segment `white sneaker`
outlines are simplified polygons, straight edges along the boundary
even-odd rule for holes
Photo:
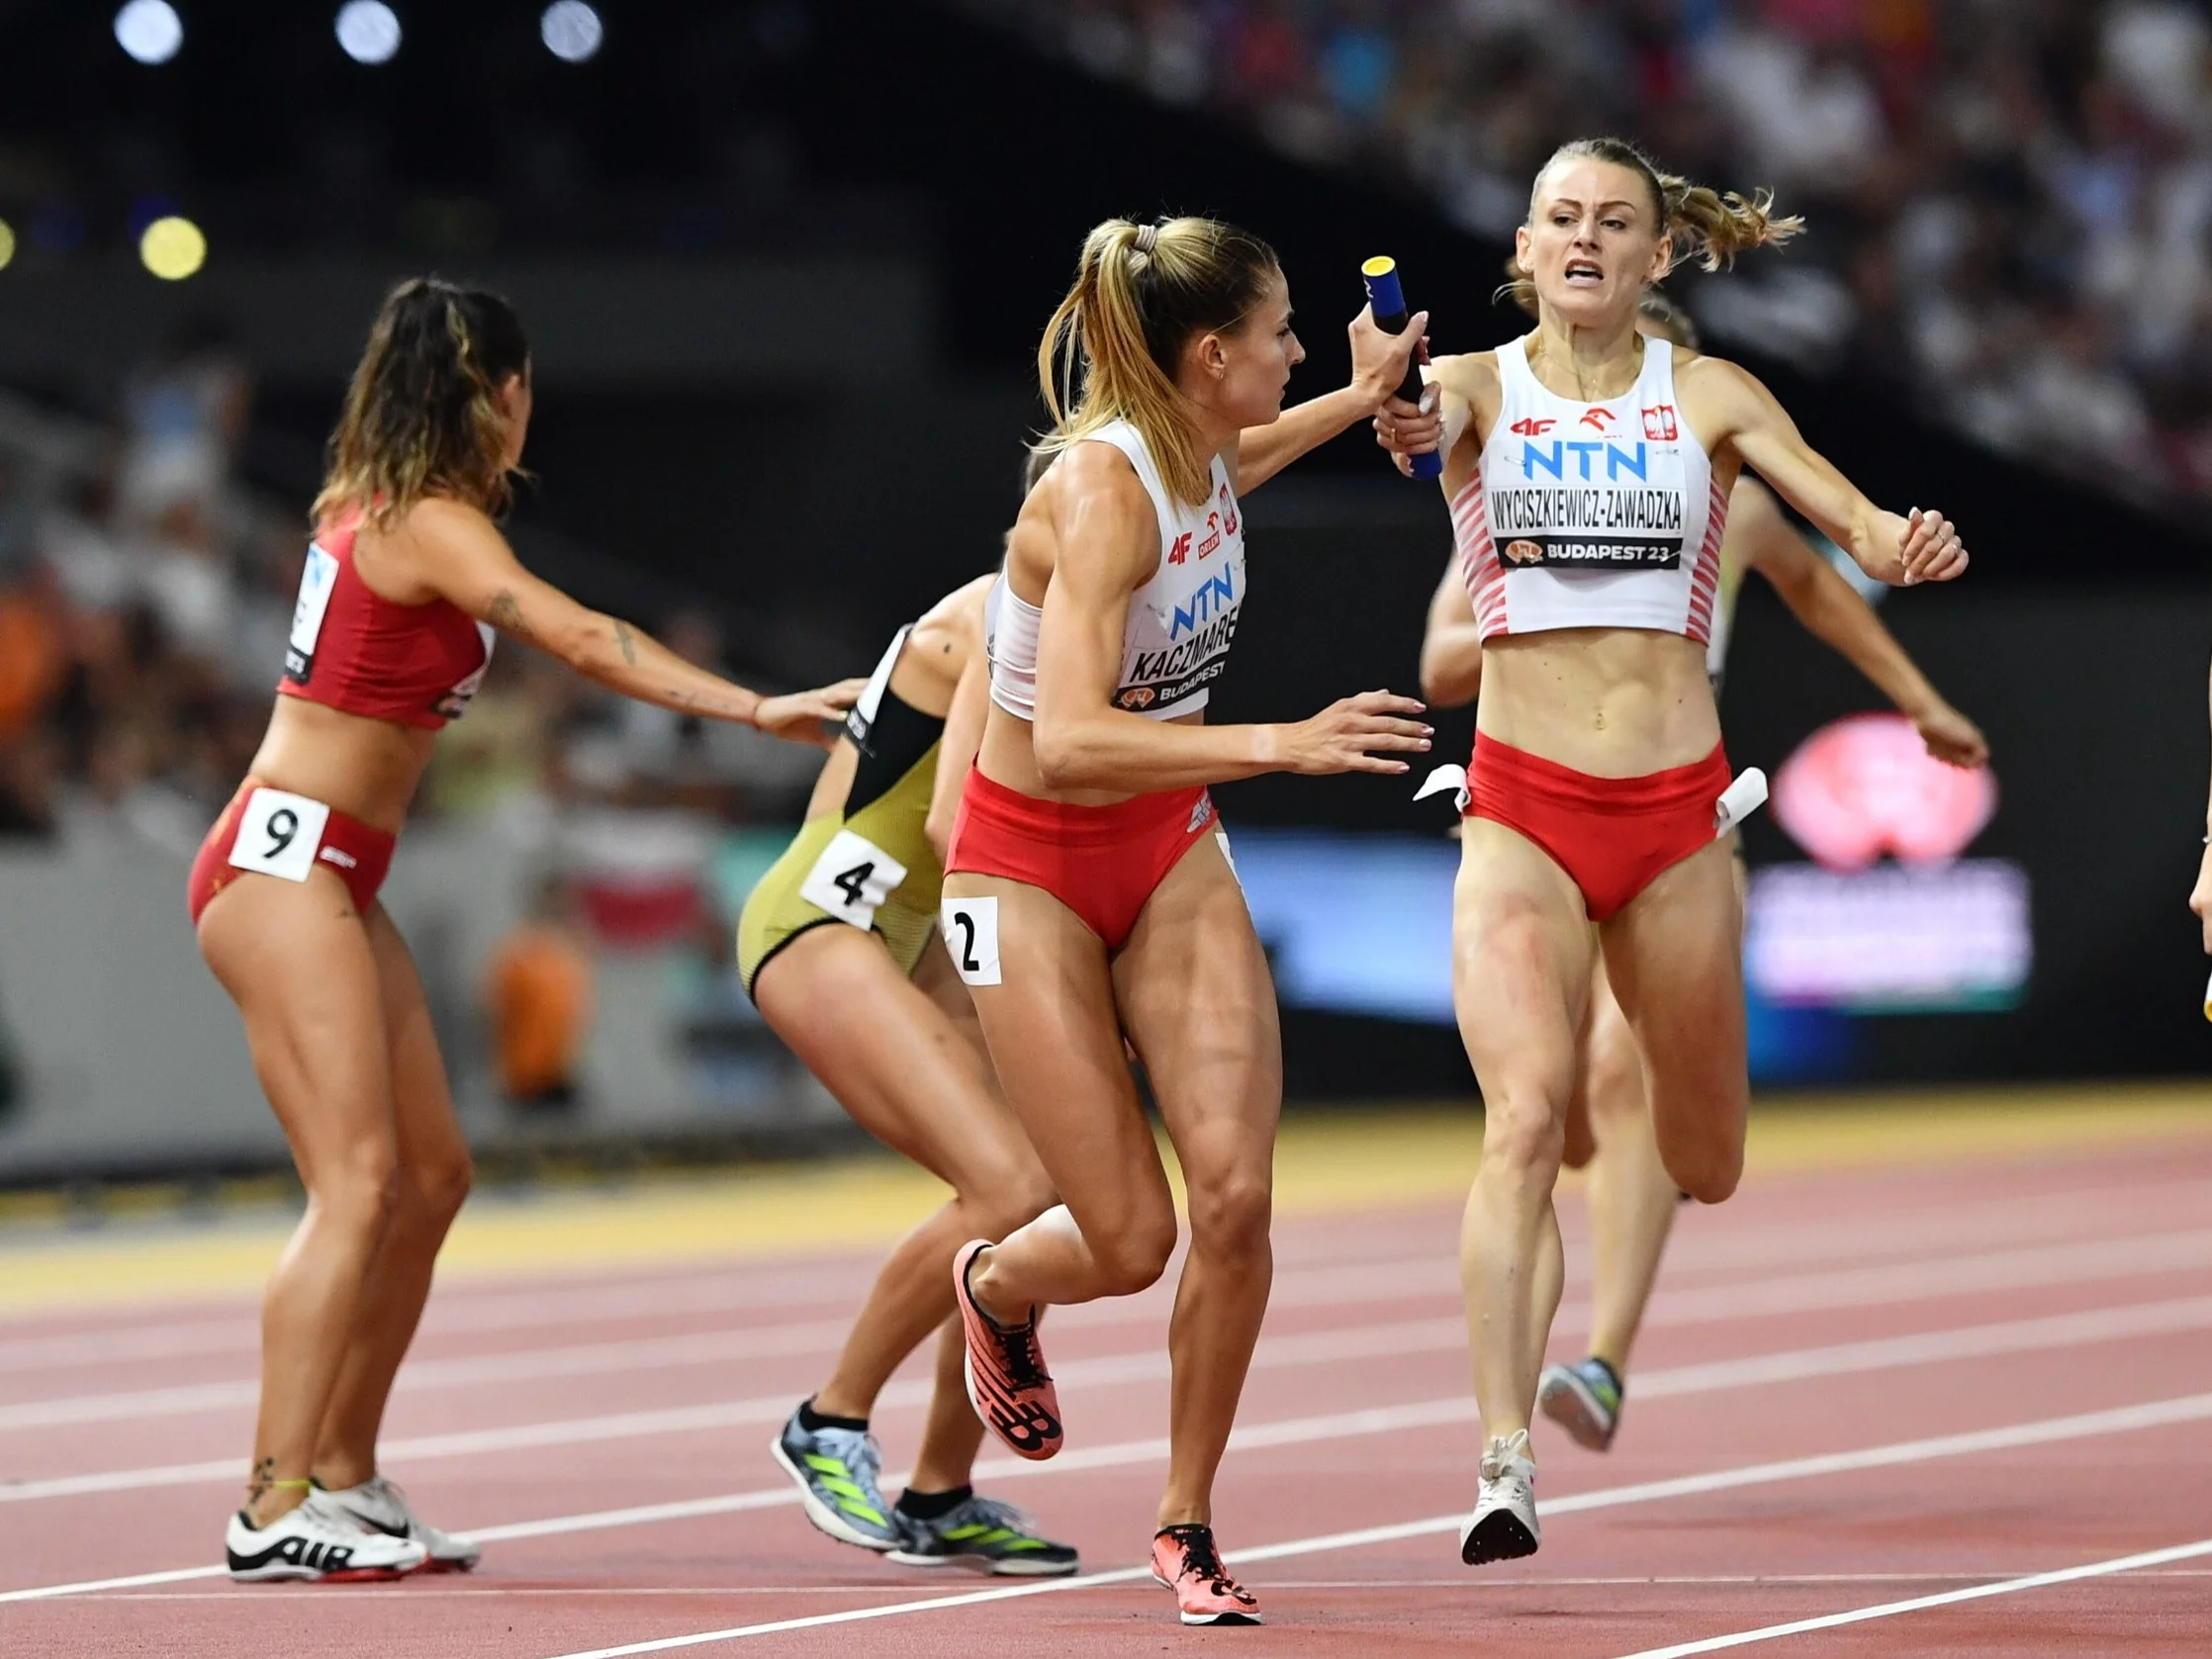
[[[305,1581],[348,1582],[396,1578],[425,1566],[429,1554],[421,1542],[366,1528],[347,1512],[330,1505],[327,1494],[312,1490],[304,1502],[263,1527],[255,1528],[242,1511],[232,1515],[225,1539],[230,1576],[238,1582]]]
[[[1533,1494],[1535,1467],[1528,1455],[1528,1436],[1525,1429],[1509,1436],[1491,1436],[1481,1459],[1478,1503],[1462,1533],[1462,1560],[1470,1565],[1522,1557],[1535,1553],[1541,1540]]]
[[[370,1531],[396,1538],[411,1539],[427,1550],[426,1572],[465,1572],[473,1569],[481,1559],[481,1547],[469,1539],[452,1535],[426,1523],[415,1515],[399,1485],[379,1474],[358,1485],[344,1489],[323,1491],[321,1495]]]

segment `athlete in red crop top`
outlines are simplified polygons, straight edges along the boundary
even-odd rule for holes
[[[470,1183],[470,1167],[420,983],[405,944],[375,896],[438,729],[462,711],[488,666],[495,628],[541,647],[612,691],[817,744],[863,683],[769,699],[690,665],[620,621],[586,608],[521,569],[493,521],[521,454],[531,408],[526,338],[498,296],[415,279],[388,297],[347,394],[270,726],[243,784],[203,845],[192,872],[189,902],[204,959],[240,1008],[257,1070],[291,1147],[311,1203],[265,1293],[262,1388],[246,1504],[229,1523],[228,1566],[238,1580],[366,1578],[474,1565],[476,1546],[421,1523],[376,1466],[376,1438],[387,1395],[422,1309],[436,1252]]]
[[[1052,1457],[1064,1440],[1056,1390],[1037,1341],[1036,1309],[1139,1292],[1160,1276],[1176,1243],[1177,1210],[1124,1059],[1124,1030],[1143,1062],[1186,1183],[1191,1234],[1169,1334],[1174,1409],[1152,1565],[1187,1624],[1258,1622],[1259,1606],[1226,1568],[1211,1533],[1213,1487],[1268,1299],[1272,1156],[1282,1078],[1273,986],[1205,787],[1269,772],[1399,774],[1429,742],[1418,701],[1370,691],[1294,725],[1205,725],[1193,694],[1219,663],[1231,619],[1210,607],[1243,599],[1237,499],[1393,398],[1419,331],[1390,336],[1365,314],[1350,326],[1353,383],[1284,411],[1281,398],[1303,351],[1290,326],[1289,288],[1270,247],[1233,225],[1184,217],[1153,226],[1108,221],[1086,238],[1075,285],[1047,330],[1046,389],[1063,343],[1082,357],[1082,395],[1048,444],[1059,456],[1024,503],[1010,540],[992,652],[992,703],[946,858],[942,930],[971,994],[1000,1079],[1062,1203],[994,1245],[977,1240],[962,1250],[953,1275],[968,1338],[970,1395],[993,1431],[1020,1456]],[[1166,591],[1188,602],[1139,614]],[[1031,632],[1014,605],[1038,612]]]

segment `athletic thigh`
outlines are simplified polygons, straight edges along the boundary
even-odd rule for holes
[[[1171,1193],[1126,1060],[1119,1013],[1104,944],[1064,904],[1041,888],[995,876],[956,872],[945,878],[947,897],[996,899],[999,983],[968,987],[1002,1086],[1060,1199],[1095,1249],[1110,1241],[1170,1246],[1175,1224]]]
[[[366,928],[343,884],[333,874],[314,868],[304,883],[249,873],[227,886],[205,908],[197,930],[202,956],[239,1009],[255,1068],[311,1194],[335,1178],[390,1181],[399,1159],[389,1049],[377,962]]]
[[[402,1177],[435,1205],[458,1205],[473,1179],[472,1156],[455,1112],[451,1087],[427,1000],[412,951],[380,902],[372,905],[365,924],[377,968],[390,1060],[391,1089]]]
[[[1578,1076],[1595,948],[1581,892],[1549,856],[1517,832],[1487,819],[1468,819],[1462,835],[1462,864],[1455,882],[1453,928],[1454,1002],[1462,1036],[1486,1105],[1486,1149],[1502,1133],[1557,1144]]]
[[[1732,1189],[1740,1169],[1748,1096],[1741,957],[1741,903],[1727,844],[1717,842],[1665,871],[1601,930],[1609,971],[1640,1052],[1653,1123],[1671,1173],[1693,1195],[1714,1202]]]
[[[1123,1025],[1143,1063],[1189,1187],[1194,1229],[1206,1226],[1209,1207],[1233,1209],[1232,1222],[1264,1221],[1283,1087],[1279,1015],[1271,977],[1241,887],[1214,836],[1196,842],[1152,893],[1112,970]]]
[[[970,1005],[956,1019],[938,980],[938,963],[964,1004],[967,996],[937,941],[932,940],[913,978],[903,972],[880,939],[842,923],[815,927],[789,941],[758,971],[754,987],[757,1004],[768,1023],[869,1133],[967,1194],[995,1181],[1029,1178],[1035,1157],[997,1088]]]

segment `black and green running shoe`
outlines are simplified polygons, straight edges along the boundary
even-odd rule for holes
[[[1609,1449],[1618,1426],[1624,1390],[1621,1380],[1605,1360],[1592,1355],[1571,1366],[1551,1365],[1540,1376],[1538,1400],[1544,1415],[1562,1426],[1578,1443],[1597,1452]]]
[[[860,1429],[832,1427],[807,1429],[795,1410],[771,1447],[775,1457],[799,1487],[805,1512],[812,1524],[832,1538],[876,1552],[890,1552],[906,1542],[906,1533],[879,1491],[880,1452],[872,1436]]]
[[[889,1561],[922,1568],[956,1565],[998,1576],[1058,1577],[1075,1574],[1080,1564],[1074,1547],[1039,1536],[1029,1519],[1010,1505],[984,1497],[969,1496],[941,1517],[921,1519],[901,1509],[895,1517],[906,1530],[906,1541],[888,1553]]]

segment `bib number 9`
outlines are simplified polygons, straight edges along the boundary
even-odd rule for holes
[[[228,863],[234,867],[297,882],[305,882],[320,849],[330,810],[325,804],[303,796],[268,788],[255,788],[240,809],[237,831]]]
[[[962,980],[969,986],[994,986],[1002,983],[997,933],[997,897],[951,898],[942,899],[940,925],[943,939]]]
[[[865,931],[872,929],[877,908],[905,880],[908,869],[873,843],[850,830],[841,830],[827,845],[799,889],[799,897],[830,915]]]

